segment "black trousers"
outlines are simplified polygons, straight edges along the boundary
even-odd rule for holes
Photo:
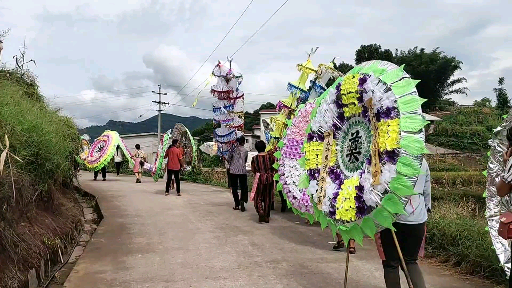
[[[167,175],[166,188],[165,192],[168,193],[173,177],[174,176],[176,188],[176,192],[179,193],[180,193],[180,170],[174,170],[168,169],[167,171]]]
[[[122,162],[115,162],[116,172],[118,176],[120,175],[120,171],[122,164]]]
[[[414,288],[426,288],[422,273],[417,262],[419,253],[425,233],[425,223],[417,224],[407,224],[395,222],[393,225],[396,230],[395,232],[405,263],[407,269],[411,278],[412,283]],[[385,229],[380,232],[381,241],[384,254],[386,260],[382,260],[382,264],[384,269],[384,277],[387,288],[400,288],[399,266],[403,269],[395,243],[390,229]]]
[[[227,173],[227,178],[228,188],[231,188],[231,175],[229,171],[229,168],[226,169]]]
[[[247,203],[248,201],[248,193],[247,174],[230,174],[231,181],[231,185],[232,193],[235,205],[235,207],[239,207],[241,203],[242,202]],[[241,194],[239,197],[238,190],[239,186],[241,189]]]
[[[105,179],[106,179],[106,166],[103,166],[101,169],[102,178]],[[100,171],[101,170],[98,170],[94,171],[94,179],[96,180]]]

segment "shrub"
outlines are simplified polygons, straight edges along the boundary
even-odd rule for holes
[[[492,134],[492,131],[502,123],[502,115],[493,108],[487,108],[476,107],[472,108],[462,108],[454,109],[451,114],[443,117],[442,121],[437,121],[434,133],[427,135],[427,142],[440,147],[442,147],[464,152],[483,152],[489,149],[488,142]]]
[[[487,225],[484,215],[485,206],[485,202],[481,196],[479,198],[463,193],[458,193],[454,194],[445,190],[434,190],[433,197],[433,207],[432,212],[427,223],[427,233],[426,250],[427,256],[433,257],[442,262],[457,268],[461,272],[465,274],[481,276],[499,283],[504,283],[506,279],[502,268],[501,268],[488,231],[485,229]]]

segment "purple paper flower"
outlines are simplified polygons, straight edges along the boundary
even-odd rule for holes
[[[367,215],[368,208],[364,200],[364,189],[362,185],[358,185],[355,187],[356,193],[355,199],[356,205],[356,217],[359,219]]]
[[[336,88],[336,95],[339,95],[341,92],[341,88],[342,82],[340,82],[336,85],[335,90]]]
[[[341,101],[343,100],[338,99],[334,101],[334,105],[335,104],[337,109],[340,110],[345,106],[343,102]]]
[[[396,165],[397,161],[398,161],[399,155],[398,149],[394,149],[392,150],[387,150],[382,154],[383,158],[383,160],[385,163],[389,163],[395,165]]]
[[[362,89],[365,83],[367,82],[368,78],[366,75],[363,75],[363,76],[359,78],[359,83],[358,88],[361,89]]]
[[[335,219],[336,213],[336,207],[337,199],[339,196],[339,191],[337,191],[333,193],[333,196],[331,202],[329,206],[329,215],[328,215],[331,219]]]
[[[333,166],[328,168],[328,175],[331,180],[338,188],[339,189],[344,182],[344,176],[341,170],[337,166]]]
[[[316,169],[309,169],[307,173],[308,173],[310,180],[310,181],[317,180],[318,180],[320,172],[320,169],[318,168]]]
[[[387,107],[383,109],[381,108],[378,109],[376,115],[376,120],[380,122],[382,119],[382,121],[387,120],[391,120],[395,119],[399,117],[399,112],[397,108],[395,107]]]
[[[363,118],[369,122],[370,120],[370,116],[368,110],[368,109],[365,105],[364,107],[363,105],[361,114]]]

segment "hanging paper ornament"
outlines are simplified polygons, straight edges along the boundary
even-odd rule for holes
[[[421,111],[421,101],[414,86],[418,81],[414,81],[402,70],[402,75],[396,75],[398,67],[391,63],[383,61],[370,61],[357,66],[346,75],[337,79],[335,83],[318,97],[301,106],[286,131],[283,141],[284,145],[280,150],[279,168],[280,178],[288,202],[298,215],[321,222],[323,228],[328,226],[342,235],[344,239],[362,239],[362,232],[372,237],[375,233],[384,228],[389,228],[398,214],[403,213],[406,200],[415,193],[413,190],[425,152],[423,126],[427,123]],[[396,79],[395,82],[387,83],[381,79]],[[302,197],[306,192],[310,204]],[[305,115],[310,115],[309,119],[303,120]],[[408,105],[398,105],[405,101]]]
[[[222,63],[220,60],[213,70],[212,75],[217,78],[217,83],[211,87],[211,94],[218,99],[213,102],[214,122],[220,124],[220,128],[214,129],[214,139],[217,144],[217,153],[221,156],[226,156],[235,144],[235,140],[243,134],[244,124],[244,93],[239,88],[243,78],[238,72],[234,71],[232,60],[228,58],[228,62]]]
[[[119,145],[128,161],[130,166],[133,167],[134,163],[132,159],[132,156],[124,142],[116,131],[106,130],[103,134],[96,139],[91,146],[86,158],[84,162],[88,168],[96,171],[101,169],[103,166],[107,165],[114,155],[117,146]]]

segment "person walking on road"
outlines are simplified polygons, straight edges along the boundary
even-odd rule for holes
[[[430,172],[427,161],[423,159],[421,171],[414,189],[417,194],[412,196],[409,200],[405,208],[406,214],[399,216],[393,226],[396,230],[395,233],[409,274],[414,288],[426,288],[423,276],[417,261],[426,231],[426,223],[431,207],[431,193]],[[380,236],[384,259],[382,261],[385,283],[387,288],[401,288],[400,282],[399,267],[401,267],[401,261],[393,237],[392,232],[389,228],[381,231]]]
[[[336,251],[338,251],[346,247],[342,237],[339,233],[336,233],[337,241],[335,245],[334,245],[332,249]],[[351,254],[356,254],[355,241],[354,239],[350,239],[349,242],[348,252]]]
[[[231,151],[227,156],[227,160],[229,164],[229,169],[231,177],[231,183],[232,193],[235,205],[234,210],[239,210],[244,213],[245,209],[245,205],[248,201],[247,173],[246,165],[248,157],[248,151],[244,148],[245,142],[245,138],[246,137],[242,136],[237,139],[238,146]],[[239,197],[238,190],[239,184],[241,189],[241,194]]]
[[[259,222],[269,223],[271,204],[273,202],[274,190],[274,174],[277,172],[273,166],[276,161],[275,156],[265,152],[266,148],[265,141],[260,140],[255,143],[255,147],[258,152],[258,154],[254,156],[251,161],[251,170],[255,176],[251,198],[254,192],[254,205],[259,217]]]
[[[97,170],[94,171],[94,179],[96,182],[99,173],[101,170],[102,178],[103,178],[102,181],[106,181],[106,173],[107,173],[106,169],[106,165],[104,165],[101,169]]]
[[[181,153],[181,154],[183,158],[185,157],[185,153],[183,147],[181,147],[181,143],[178,142],[176,146]],[[173,178],[171,182],[171,190],[174,190],[175,188],[175,179]],[[180,164],[180,169],[183,169],[184,167],[184,161],[181,161]]]
[[[134,165],[133,172],[135,173],[136,179],[136,183],[141,183],[142,174],[144,162],[146,161],[146,157],[139,144],[135,145],[136,150],[134,154],[133,153]]]
[[[115,166],[117,175],[118,176],[120,175],[120,171],[122,164],[123,158],[122,156],[123,152],[120,146],[118,145],[117,144],[116,151],[114,157]]]
[[[174,176],[175,181],[177,196],[181,196],[180,185],[180,172],[183,161],[183,156],[182,152],[178,149],[178,139],[173,139],[171,145],[167,150],[164,157],[167,161],[167,177],[165,193],[166,196],[169,195],[169,188],[171,183]]]

